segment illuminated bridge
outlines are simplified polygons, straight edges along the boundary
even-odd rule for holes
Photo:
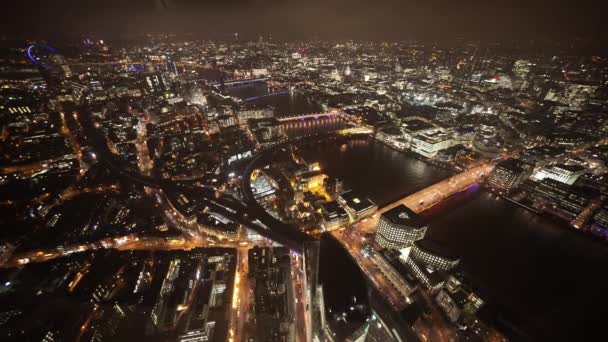
[[[211,83],[211,85],[217,87],[217,86],[221,86],[223,84],[224,87],[234,87],[247,85],[255,83],[265,82],[271,79],[268,77],[264,78],[260,78],[242,79],[226,80],[222,82],[215,82]]]
[[[474,190],[483,179],[488,176],[496,164],[496,162],[489,162],[478,166],[477,166],[446,179],[390,204],[380,209],[379,212],[383,213],[401,204],[406,206],[415,212],[419,213],[429,209],[455,194],[469,189]]]
[[[246,101],[252,101],[263,98],[279,95],[287,94],[290,92],[287,90],[283,91],[280,91],[271,93],[247,98],[242,101],[248,102]]]
[[[296,115],[287,117],[281,117],[276,119],[280,122],[282,122],[300,120],[314,119],[314,120],[322,118],[325,118],[340,117],[340,114],[336,112],[328,112],[324,113],[312,113]]]

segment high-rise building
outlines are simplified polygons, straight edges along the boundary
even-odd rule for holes
[[[459,264],[460,260],[455,256],[446,251],[445,247],[440,247],[438,244],[431,240],[423,239],[414,242],[410,253],[410,257],[430,268],[437,270],[448,270],[454,268]]]
[[[422,239],[426,233],[427,227],[424,220],[418,215],[406,206],[402,204],[382,214],[378,223],[376,236],[375,239],[378,244],[384,248],[393,249],[401,249],[412,245],[414,241]]]
[[[351,69],[349,64],[347,63],[344,73],[344,76],[348,76],[347,77],[351,75]]]
[[[179,72],[175,61],[170,61],[168,62],[167,63],[167,71],[175,76],[178,76]]]
[[[167,84],[163,76],[159,74],[155,73],[157,74],[153,74],[145,76],[146,90],[150,93],[155,93],[155,94],[164,92],[168,89]]]

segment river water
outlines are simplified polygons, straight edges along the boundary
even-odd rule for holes
[[[608,297],[601,291],[607,286],[605,274],[608,267],[608,246],[601,242],[595,241],[561,224],[540,216],[479,189],[473,192],[459,194],[424,214],[429,220],[428,238],[438,241],[461,257],[461,266],[487,302],[484,314],[493,319],[498,326],[508,330],[507,335],[514,340],[537,341],[596,341],[596,334],[603,333],[602,324],[608,309]],[[410,155],[393,150],[373,140],[360,139],[350,141],[345,147],[327,143],[305,148],[302,152],[307,161],[319,161],[326,174],[343,180],[346,188],[352,188],[367,195],[380,206],[421,189],[449,176],[449,172],[418,160]],[[328,293],[342,293],[347,296],[350,281],[361,281],[360,275],[338,275],[340,267],[332,267],[332,260],[322,260],[321,278]],[[316,109],[304,104],[286,94],[263,98],[281,108],[289,109],[289,114],[307,113]],[[343,301],[327,298],[327,306],[338,305]],[[335,272],[322,271],[333,268]],[[360,294],[360,289],[351,294]]]
[[[496,320],[499,326],[513,331],[509,335],[515,340],[575,340],[583,334],[600,330],[600,317],[593,312],[606,312],[608,301],[601,291],[606,283],[605,271],[608,267],[608,247],[557,222],[552,221],[479,189],[473,192],[459,194],[424,214],[430,222],[427,238],[435,240],[461,257],[462,269],[473,282],[487,303],[486,316]],[[345,185],[366,194],[379,205],[385,204],[430,185],[449,175],[447,171],[432,166],[373,141],[350,141],[346,149],[325,144],[304,151],[309,160],[319,160],[326,173],[344,180]]]

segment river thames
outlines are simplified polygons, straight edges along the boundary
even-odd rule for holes
[[[457,194],[445,203],[423,214],[429,221],[427,237],[437,241],[461,257],[461,267],[479,289],[487,303],[489,316],[497,318],[499,324],[518,331],[515,340],[560,340],[567,336],[576,337],[584,327],[589,331],[589,322],[600,319],[589,311],[590,307],[604,308],[608,302],[599,290],[605,283],[604,271],[608,265],[608,248],[603,244],[558,223],[524,209],[479,188],[476,192]],[[327,174],[344,180],[345,186],[366,194],[380,206],[432,184],[448,176],[448,172],[419,160],[407,154],[393,150],[373,140],[363,139],[349,142],[347,148],[322,144],[303,152],[311,160],[318,160]]]
[[[458,194],[424,214],[429,221],[428,238],[438,241],[461,258],[461,266],[486,301],[486,313],[500,327],[511,331],[506,334],[514,340],[533,341],[590,341],[595,339],[586,337],[600,331],[602,324],[608,301],[602,291],[605,286],[604,274],[608,266],[608,247],[558,222],[554,222],[520,207],[478,188],[476,191]],[[421,161],[406,153],[399,152],[371,139],[364,138],[348,141],[347,146],[325,143],[303,149],[302,154],[308,162],[319,161],[325,173],[344,181],[345,188],[351,188],[368,196],[380,206],[415,192],[449,176],[449,172]],[[348,304],[343,298],[362,295],[361,287],[347,284],[354,279],[362,279],[352,267],[347,269],[341,257],[338,265],[331,260],[321,260],[321,280],[328,293],[344,295],[339,299],[328,301],[327,306],[335,311]],[[286,94],[264,98],[263,103],[269,103],[275,106],[277,114],[287,115],[312,112],[318,109],[313,103],[292,95]],[[264,86],[241,90],[247,97],[264,93]],[[319,128],[311,125],[310,130]]]

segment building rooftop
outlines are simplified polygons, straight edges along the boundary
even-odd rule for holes
[[[519,160],[512,158],[499,162],[497,166],[497,167],[509,170],[515,172],[520,173],[524,171],[523,167],[522,166],[523,163]]]
[[[432,144],[444,141],[450,138],[449,134],[443,131],[439,130],[436,131],[423,133],[414,138]]]
[[[457,255],[443,245],[441,245],[435,241],[428,239],[423,239],[414,242],[414,245],[421,250],[445,258],[455,260],[459,259]]]
[[[558,168],[571,172],[580,172],[585,170],[585,168],[579,165],[565,165],[561,164],[563,165],[555,165],[554,168]]]
[[[407,120],[401,124],[408,131],[413,132],[417,132],[430,129],[435,128],[435,126],[427,122],[423,121],[419,119],[414,119],[410,120]]]
[[[389,126],[381,129],[382,132],[388,135],[396,136],[400,136],[403,134],[399,128],[394,126]]]
[[[413,227],[423,227],[427,221],[406,206],[402,204],[399,205],[382,214],[382,217],[395,224]]]
[[[349,207],[353,208],[356,212],[362,211],[375,206],[375,203],[370,200],[369,198],[365,197],[358,193],[351,190],[343,193],[340,196],[346,203]]]

